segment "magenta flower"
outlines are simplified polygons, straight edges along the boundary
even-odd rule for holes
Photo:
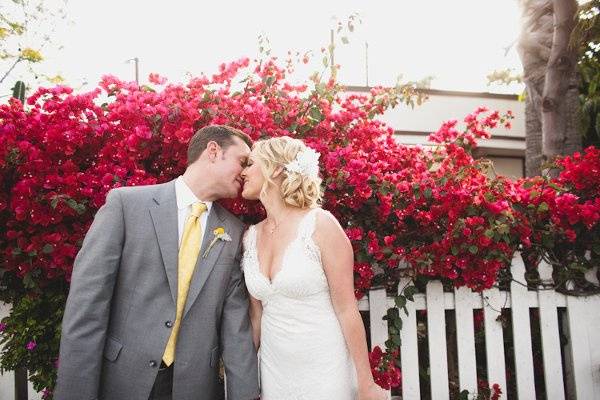
[[[46,388],[42,391],[42,399],[49,399],[52,395],[52,391],[50,389]]]
[[[6,329],[7,325],[8,324],[2,323],[0,323],[0,332],[2,332]]]
[[[34,350],[36,348],[37,344],[35,341],[31,341],[26,345],[26,349],[30,351]]]

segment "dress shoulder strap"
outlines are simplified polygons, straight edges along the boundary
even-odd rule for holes
[[[307,213],[303,218],[300,223],[299,232],[299,236],[300,236],[306,239],[311,238],[314,232],[316,223],[316,216],[318,212],[323,212],[323,210],[319,208],[314,208],[307,212]]]
[[[245,250],[248,250],[253,248],[255,244],[256,238],[256,230],[255,225],[250,225],[244,235],[243,240],[243,246]]]

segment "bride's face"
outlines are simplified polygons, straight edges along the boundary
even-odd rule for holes
[[[241,175],[243,179],[244,183],[242,193],[242,198],[249,200],[259,200],[261,190],[265,181],[265,179],[261,170],[260,166],[252,154],[251,154],[248,160],[246,168],[242,171]]]

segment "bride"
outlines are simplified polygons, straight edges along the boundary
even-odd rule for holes
[[[242,173],[244,181],[242,197],[253,200],[260,199],[268,215],[263,221],[250,227],[244,239],[244,253],[242,262],[247,286],[251,296],[250,313],[255,344],[260,351],[261,400],[378,400],[387,398],[385,392],[374,383],[369,364],[365,332],[354,295],[353,282],[353,252],[349,239],[333,215],[317,206],[321,196],[321,180],[318,176],[318,154],[299,140],[286,137],[278,137],[256,142],[250,155],[248,165]]]

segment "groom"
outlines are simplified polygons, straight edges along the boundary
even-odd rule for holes
[[[258,397],[257,359],[248,316],[248,298],[240,268],[242,223],[214,201],[223,198],[233,198],[239,193],[242,183],[240,175],[249,154],[251,142],[243,132],[226,126],[210,126],[200,129],[190,140],[188,151],[188,166],[184,174],[171,182],[151,186],[118,188],[109,192],[104,206],[99,209],[76,258],[62,326],[56,400],[146,400],[150,399],[203,400],[224,399],[224,389],[219,377],[219,358],[223,358],[226,375],[228,400],[250,400]]]

